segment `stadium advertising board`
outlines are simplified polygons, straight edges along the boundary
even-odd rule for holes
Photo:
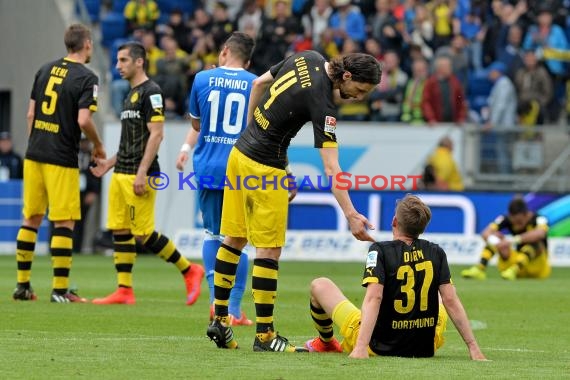
[[[282,260],[358,261],[365,260],[368,244],[356,241],[348,231],[347,223],[331,192],[300,192],[290,207],[287,241]],[[440,244],[447,251],[449,263],[472,264],[477,261],[484,244],[478,234],[499,214],[506,212],[508,204],[515,193],[468,192],[462,193],[417,193],[432,209],[432,219],[424,237]],[[549,219],[550,227],[549,250],[553,265],[570,266],[570,218],[570,196],[562,196],[554,194],[528,194],[525,198],[531,209],[544,215]],[[373,236],[378,240],[391,239],[391,222],[396,201],[404,196],[407,192],[385,192],[360,191],[350,193],[356,208],[376,226]],[[178,248],[188,255],[199,257],[203,233],[201,228],[199,211],[194,221],[196,229],[181,229],[176,232],[175,238]]]

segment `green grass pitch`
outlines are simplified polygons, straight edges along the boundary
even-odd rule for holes
[[[242,349],[234,351],[220,350],[205,335],[208,319],[208,292],[204,279],[202,296],[194,306],[186,307],[183,280],[174,267],[153,256],[139,256],[135,266],[134,275],[137,304],[132,306],[101,306],[89,304],[52,304],[48,302],[51,280],[49,257],[37,257],[33,265],[32,283],[39,298],[37,302],[14,302],[10,297],[15,284],[15,260],[13,256],[0,256],[0,379],[246,379],[366,379],[371,378],[420,379],[482,379],[547,379],[570,378],[570,268],[555,268],[551,278],[545,281],[524,280],[513,282],[501,281],[495,267],[489,268],[488,280],[482,282],[468,281],[459,278],[460,266],[452,266],[456,287],[474,325],[478,342],[491,362],[473,362],[469,360],[466,348],[452,324],[448,325],[445,346],[431,359],[375,358],[362,361],[351,360],[342,354],[284,354],[252,352],[254,327],[238,327],[233,330]],[[315,334],[308,312],[308,286],[312,278],[325,275],[338,282],[353,302],[360,306],[364,290],[359,285],[363,265],[356,263],[281,262],[275,328],[294,343],[301,344]],[[115,274],[111,256],[74,256],[71,281],[78,286],[81,295],[90,298],[105,295],[115,289]],[[255,316],[249,288],[244,298],[244,308],[249,317]]]

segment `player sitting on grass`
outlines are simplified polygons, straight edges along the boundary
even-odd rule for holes
[[[443,344],[448,313],[467,346],[472,360],[485,360],[472,331],[465,311],[452,283],[446,255],[440,246],[418,237],[425,229],[431,218],[431,211],[418,197],[408,194],[397,206],[392,222],[393,240],[373,243],[369,249],[362,282],[366,290],[361,310],[351,303],[336,285],[329,278],[317,278],[311,284],[310,312],[319,336],[305,343],[306,349],[315,352],[348,352],[351,358],[367,358],[371,356],[431,357]],[[344,339],[341,344],[333,337],[333,323],[340,327],[340,332]],[[439,303],[440,294],[443,305]]]
[[[482,280],[486,278],[486,268],[488,263],[495,254],[499,252],[498,267],[502,278],[509,280],[514,280],[518,277],[539,278],[545,278],[550,275],[551,269],[548,259],[547,246],[547,239],[548,223],[546,218],[528,210],[528,206],[522,198],[514,198],[508,206],[508,214],[498,216],[482,233],[482,237],[487,243],[481,255],[480,263],[461,272],[462,277]],[[506,238],[500,231],[507,230],[512,235]]]

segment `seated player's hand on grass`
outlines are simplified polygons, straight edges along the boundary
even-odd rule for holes
[[[485,356],[481,351],[478,345],[475,341],[468,343],[469,352],[470,356],[471,359],[477,361],[488,361]]]
[[[488,359],[481,353],[478,354],[480,355],[473,356],[472,354],[471,358],[472,360],[477,361],[493,361]]]
[[[350,353],[349,357],[353,359],[365,359],[369,358],[368,349],[367,347],[360,348],[356,347],[355,347],[353,351]]]

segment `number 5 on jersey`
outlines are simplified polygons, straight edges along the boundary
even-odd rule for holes
[[[50,76],[44,93],[49,99],[49,104],[46,100],[42,102],[42,113],[46,115],[50,115],[54,114],[56,107],[57,102],[58,94],[55,90],[55,86],[60,84],[63,82],[63,78],[54,76]]]

